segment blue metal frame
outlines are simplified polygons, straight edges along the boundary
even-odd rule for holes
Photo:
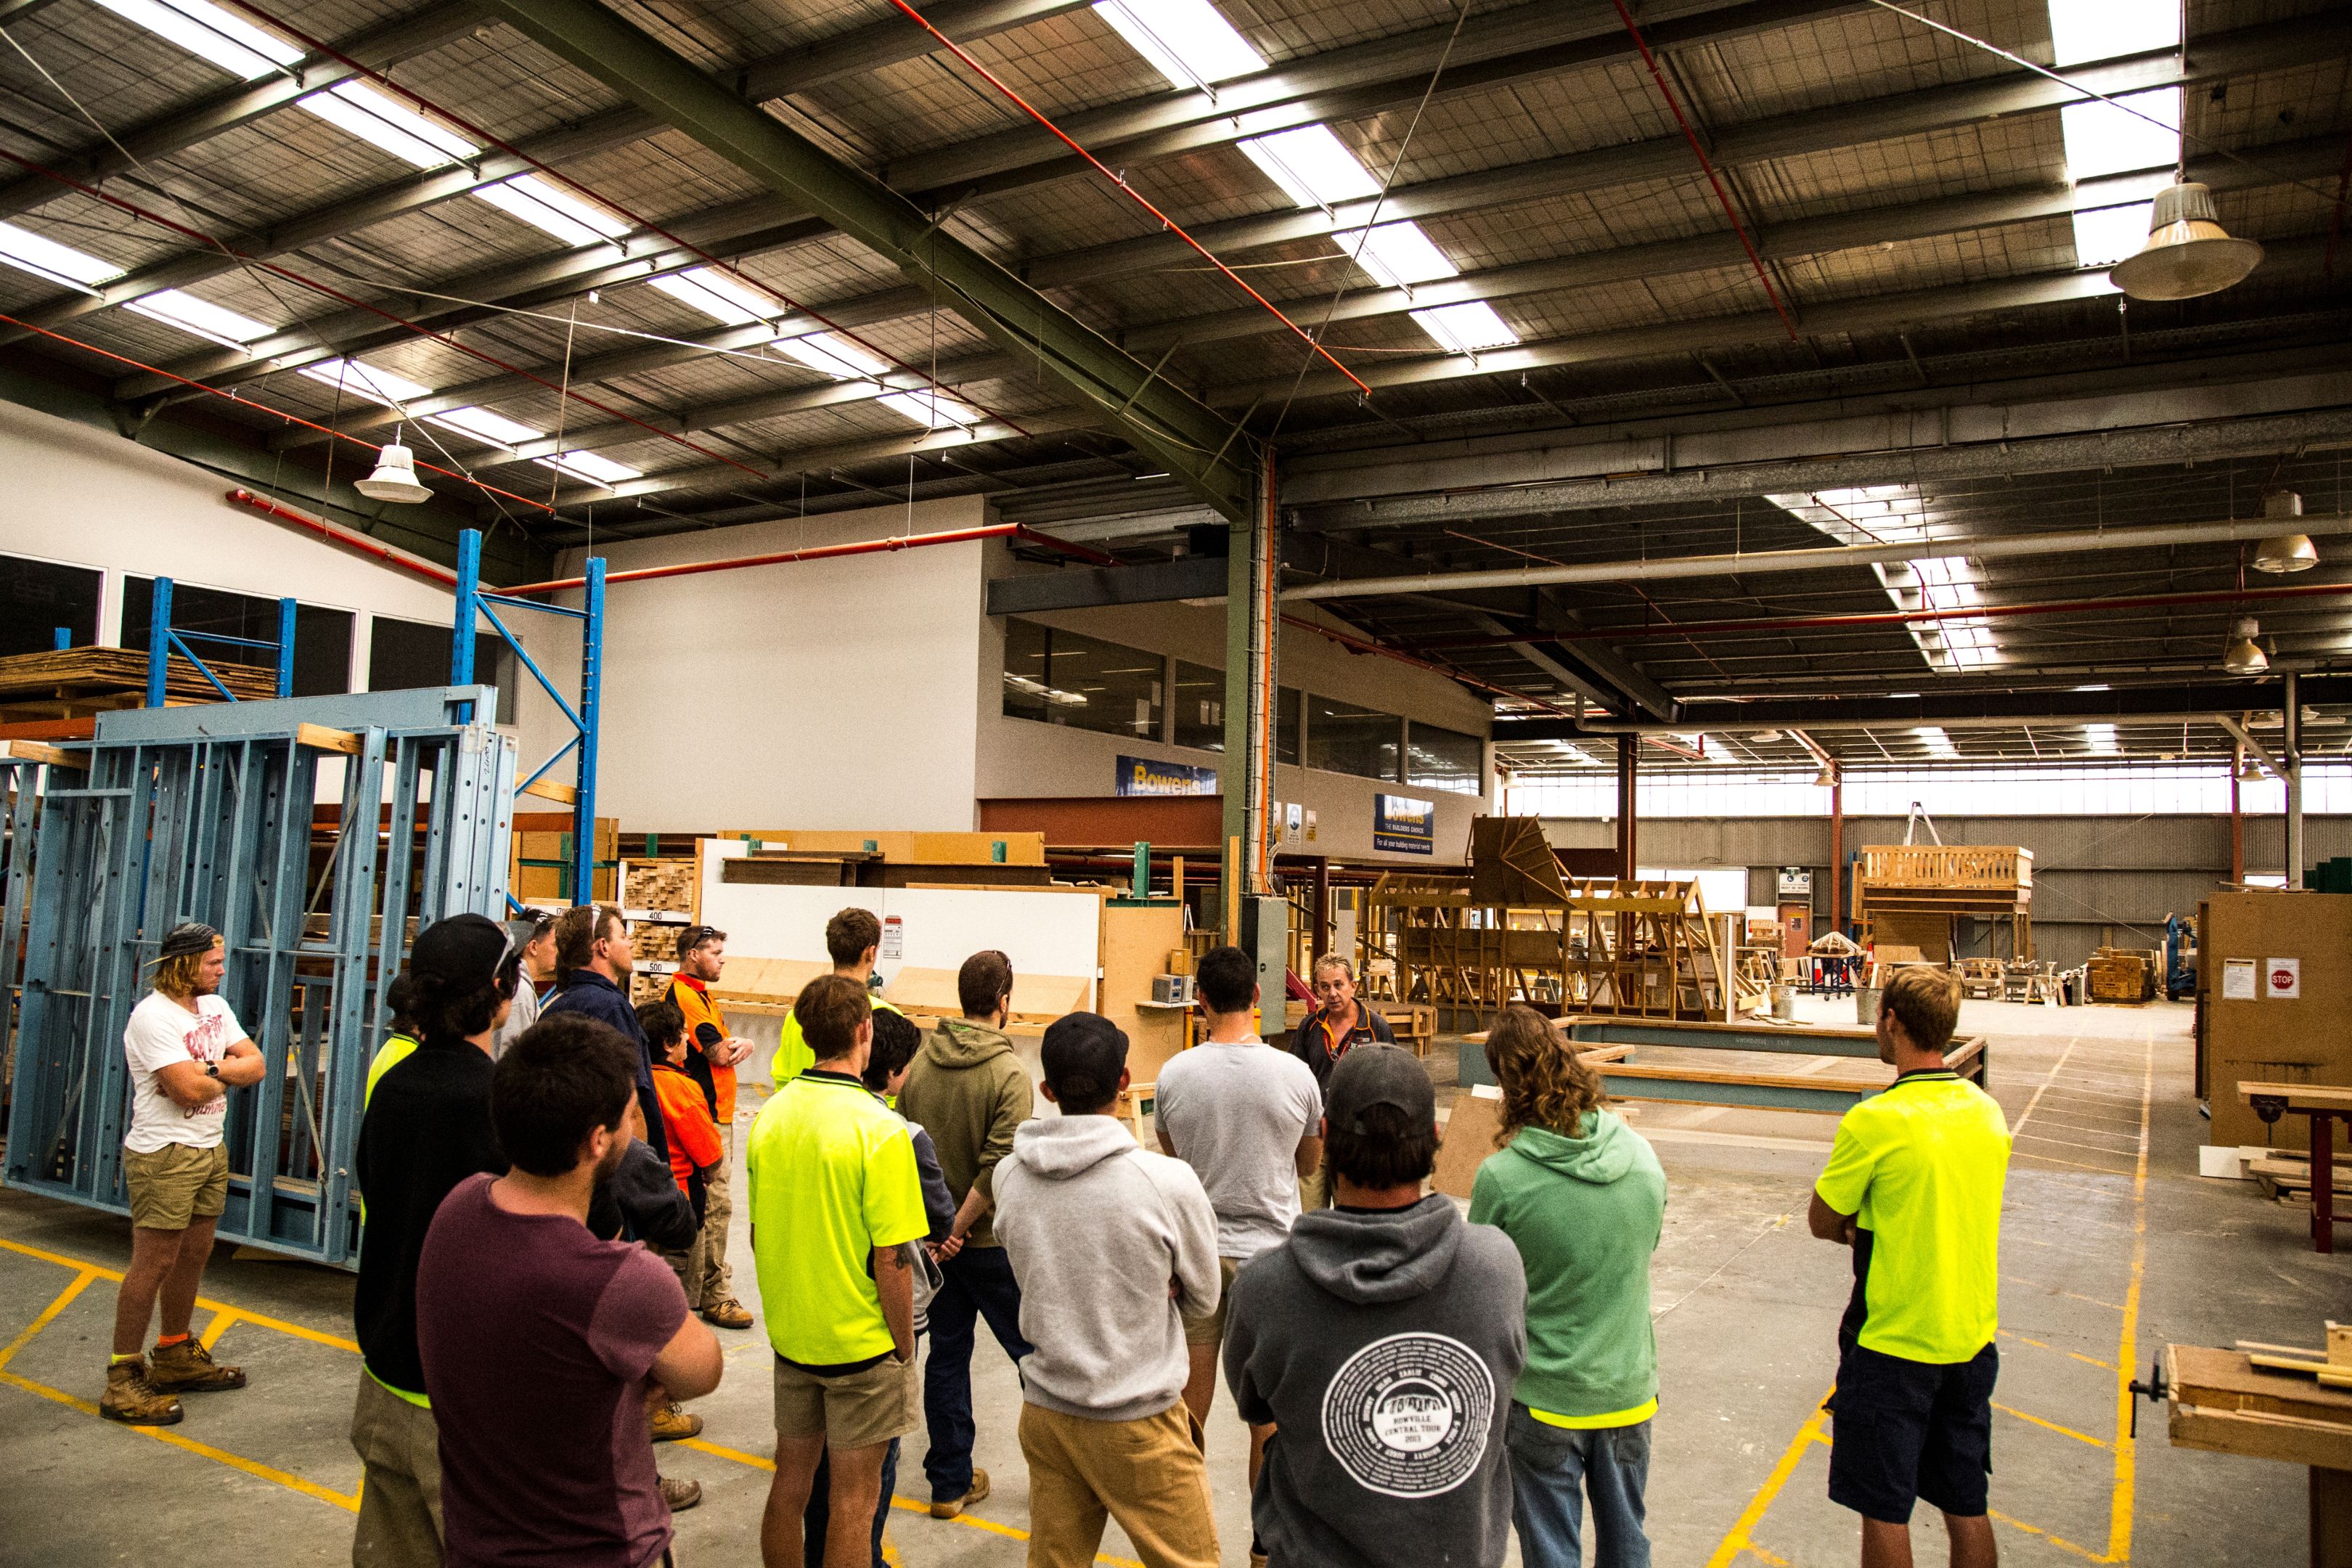
[[[292,697],[293,655],[298,606],[295,597],[278,598],[278,636],[273,642],[217,634],[175,630],[171,625],[173,583],[168,576],[153,579],[150,617],[147,675],[144,705],[151,708],[165,707],[169,658],[174,650],[188,659],[226,702],[238,700],[185,639],[190,637],[224,645],[272,650],[276,657],[276,695],[281,699]],[[68,632],[58,627],[57,647],[61,650],[68,647]]]
[[[453,634],[451,685],[473,685],[478,618],[488,622],[572,727],[574,733],[517,785],[518,791],[530,787],[570,753],[577,752],[569,889],[572,902],[590,902],[593,896],[595,801],[606,562],[599,556],[587,560],[583,608],[543,603],[487,590],[480,584],[481,533],[470,529],[460,534]],[[567,701],[493,607],[530,610],[581,621],[583,648],[578,708]]]
[[[5,1184],[114,1212],[128,1213],[121,1149],[130,1087],[121,1036],[164,932],[181,920],[204,920],[223,932],[230,963],[221,989],[269,1068],[253,1089],[232,1091],[224,1129],[232,1176],[221,1236],[348,1267],[357,1257],[359,1217],[351,1185],[366,1069],[386,1026],[381,990],[401,968],[411,930],[465,910],[497,915],[504,903],[514,778],[514,745],[487,722],[459,719],[495,694],[475,686],[101,713],[84,773],[0,761],[0,784],[14,790],[0,947],[26,932],[22,1005],[5,1166]],[[324,754],[341,763],[340,816],[314,867],[314,812]],[[358,736],[356,754],[324,753],[297,738],[306,723]]]

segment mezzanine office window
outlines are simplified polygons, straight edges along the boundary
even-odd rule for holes
[[[1307,699],[1307,766],[1392,783],[1399,781],[1403,724],[1399,717],[1335,699],[1310,694]]]
[[[1223,750],[1224,671],[1180,660],[1176,662],[1173,717],[1173,741],[1179,745],[1216,752]],[[1276,760],[1284,764],[1297,764],[1299,755],[1299,730],[1302,693],[1297,689],[1283,687],[1276,690]]]
[[[1406,784],[1412,787],[1470,795],[1483,794],[1484,743],[1479,737],[1413,721],[1409,726]]]
[[[1002,710],[1007,716],[1138,739],[1160,738],[1165,693],[1165,661],[1161,656],[1021,619],[1007,619]]]

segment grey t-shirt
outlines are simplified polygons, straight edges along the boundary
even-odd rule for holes
[[[1239,1042],[1205,1042],[1175,1057],[1162,1068],[1157,1081],[1155,1118],[1176,1152],[1199,1176],[1217,1217],[1219,1257],[1244,1261],[1284,1241],[1300,1215],[1297,1151],[1301,1139],[1315,1132],[1324,1111],[1313,1071],[1292,1053],[1254,1038]]]

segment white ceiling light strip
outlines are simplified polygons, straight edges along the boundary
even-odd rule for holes
[[[610,488],[624,481],[642,477],[642,470],[585,450],[573,450],[553,456],[533,459],[540,465],[580,479]]]
[[[1945,730],[1935,726],[1914,727],[1910,732],[1922,745],[1930,756],[1939,761],[1956,760],[1960,754]]]
[[[413,402],[430,396],[431,389],[393,373],[356,361],[337,359],[301,368],[299,374],[324,384],[338,387],[344,395],[361,397],[397,410]],[[465,405],[421,416],[425,422],[509,449],[545,436],[543,431],[479,407]]]
[[[1210,90],[1218,82],[1265,70],[1266,62],[1208,0],[1100,0],[1094,10],[1173,85]]]
[[[2173,86],[2129,95],[2117,100],[2165,123],[2156,126],[2112,104],[2092,100],[2067,105],[2059,111],[2069,179],[2076,184],[2107,174],[2174,167],[2181,159],[2182,89]],[[2180,8],[2155,0],[2048,0],[2055,68],[2127,55],[2180,47]],[[2147,238],[2149,202],[2074,212],[2072,225],[2080,266],[2103,268],[2136,252]]]
[[[240,79],[250,81],[276,74],[301,59],[303,51],[205,0],[96,0],[99,5],[128,21],[173,43]]]
[[[348,81],[299,100],[297,106],[421,171],[436,168],[474,157],[479,150],[472,143],[364,82]]]
[[[123,269],[13,225],[0,221],[0,261],[49,281],[62,284],[85,293],[96,294],[96,286],[121,276]]]
[[[274,328],[178,289],[163,289],[128,302],[127,309],[202,337],[222,346],[241,350],[274,332]]]
[[[1898,484],[1767,496],[1771,502],[1842,544],[1927,543],[1938,516],[1916,485]],[[1982,604],[1982,571],[1963,556],[1939,556],[1872,568],[1891,603],[1906,612],[1968,610]],[[1930,667],[1948,673],[1983,668],[2001,662],[2001,654],[1990,620],[1969,616],[1952,616],[1942,619],[1906,624],[1906,629]]]

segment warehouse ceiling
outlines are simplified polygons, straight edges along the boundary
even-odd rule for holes
[[[0,0],[0,390],[35,403],[99,394],[130,431],[194,420],[242,434],[278,494],[369,525],[417,528],[348,489],[397,433],[436,489],[518,550],[962,494],[1151,569],[1193,552],[1263,446],[1280,460],[1288,586],[1522,568],[1591,568],[1553,584],[1373,593],[1297,609],[1295,620],[1429,663],[1495,696],[1503,716],[1599,712],[1711,734],[1651,748],[1666,765],[1887,763],[2228,756],[2241,742],[2210,723],[1831,728],[1807,738],[1731,718],[1728,703],[2109,689],[2215,679],[2231,626],[2252,616],[2273,673],[2340,668],[2352,598],[2341,455],[2352,440],[2352,240],[2342,235],[2352,30],[2325,0],[2195,0],[2185,12],[2069,0],[1794,0],[1616,5],[1598,0],[743,0],[722,5],[551,0]],[[2200,300],[2126,303],[2107,279],[2177,168],[2212,186],[2223,226],[2268,252],[2245,282]],[[2139,543],[2129,531],[2255,519],[2274,491],[2300,495],[2321,564],[2286,577],[2251,571],[2247,539]],[[1906,561],[1647,576],[1640,563],[1877,544],[1913,546]],[[1505,762],[1540,773],[1607,752],[1556,738],[1506,742]],[[2117,535],[2064,552],[1978,556],[1970,543],[2056,531]],[[625,47],[577,44],[617,20]]]

